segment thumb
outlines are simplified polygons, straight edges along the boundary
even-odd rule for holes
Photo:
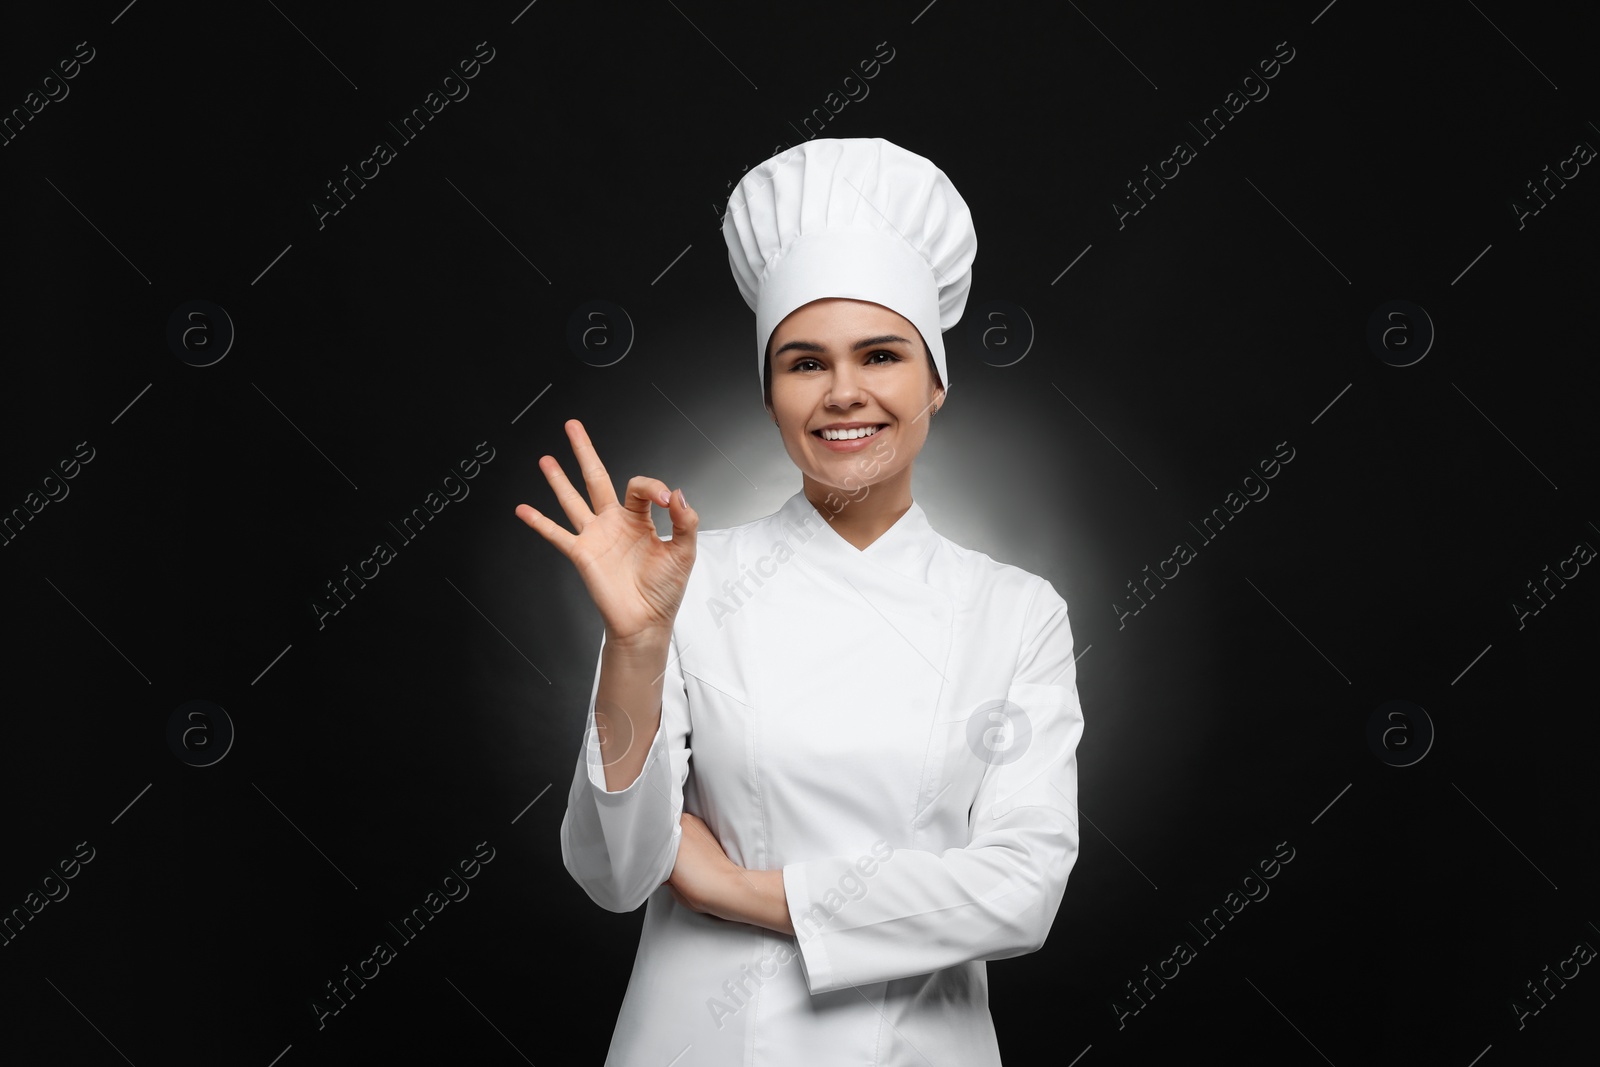
[[[695,544],[695,536],[698,526],[698,513],[687,505],[683,490],[680,488],[672,492],[670,497],[669,512],[672,522],[673,540],[678,541],[681,537],[692,550]]]

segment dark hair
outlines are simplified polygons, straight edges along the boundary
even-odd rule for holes
[[[769,409],[772,405],[772,384],[771,343],[770,338],[765,357],[764,384],[764,403]],[[932,358],[931,351],[924,341],[924,348],[929,369],[935,388],[942,388],[942,382],[937,367]]]

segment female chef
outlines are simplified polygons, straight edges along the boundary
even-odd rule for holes
[[[618,1066],[1000,1065],[984,962],[1036,951],[1045,943],[1079,849],[1076,747],[1083,731],[1067,605],[1047,580],[942,538],[911,496],[911,470],[951,381],[941,336],[964,310],[977,243],[968,209],[944,173],[924,158],[877,138],[807,140],[748,172],[732,195],[723,226],[735,280],[757,317],[757,359],[766,405],[802,485],[775,513],[729,529],[701,530],[682,489],[650,476],[631,477],[622,500],[580,422],[565,423],[590,498],[585,502],[550,455],[538,462],[576,534],[524,503],[516,513],[576,566],[606,624],[586,726],[559,839],[566,869],[601,908],[625,913],[647,903],[643,933],[606,1062]],[[669,510],[671,539],[656,535],[652,503]]]

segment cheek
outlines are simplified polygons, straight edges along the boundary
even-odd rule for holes
[[[810,443],[804,430],[797,428],[784,432],[783,441],[785,449],[793,462],[799,467],[808,461],[808,450]]]

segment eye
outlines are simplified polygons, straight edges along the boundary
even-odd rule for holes
[[[822,365],[816,360],[809,357],[805,357],[796,361],[790,368],[791,371],[799,371],[807,369],[806,364],[815,364],[819,367]]]
[[[875,357],[880,355],[887,356],[891,362],[898,362],[904,360],[900,355],[890,350],[877,350],[869,355],[869,363]]]

